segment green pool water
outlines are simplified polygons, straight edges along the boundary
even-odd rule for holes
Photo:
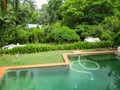
[[[7,71],[2,79],[1,78],[0,85],[0,90],[120,90],[120,56],[117,55],[113,53],[107,53],[105,54],[84,55],[76,55],[68,56],[70,60],[71,64],[68,66],[47,67],[41,68],[23,69],[15,70],[11,70]],[[80,59],[80,63],[79,61]]]

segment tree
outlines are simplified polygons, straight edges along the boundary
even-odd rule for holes
[[[105,27],[104,28],[104,29],[108,29],[113,32],[116,33],[120,31],[120,21],[118,17],[114,16],[107,16],[109,17],[105,17],[105,18],[102,23],[103,23]]]
[[[85,6],[86,6],[86,0],[65,0],[64,4],[62,6],[62,20],[63,24],[64,24],[72,28],[75,27],[75,26],[80,24],[80,22],[81,24],[84,17],[85,16],[83,11]]]
[[[29,22],[29,20],[31,21],[32,20],[28,18],[30,18],[31,17],[35,10],[34,0],[21,0],[24,2],[20,3],[20,0],[7,0],[9,1],[5,0],[1,0],[1,9],[3,12],[4,17],[5,15],[5,14],[9,13],[10,14],[15,16],[18,20],[16,21],[20,21],[15,23],[20,24],[24,23],[22,24],[26,23],[25,24]],[[8,8],[8,13],[7,11],[7,6]]]
[[[120,9],[119,11],[120,6],[120,2],[117,0],[95,0],[97,1],[93,0],[65,0],[65,1],[62,6],[62,20],[63,24],[64,24],[72,28],[73,28],[80,24],[96,25],[97,25],[103,21],[105,17],[111,16],[115,16],[120,17]]]
[[[98,24],[102,22],[106,16],[110,16],[114,15],[114,9],[113,2],[112,2],[109,0],[102,0],[98,1],[90,0],[88,2],[88,4],[85,8],[84,10],[85,16],[84,18],[85,22],[89,22],[87,23],[93,25],[94,24]]]
[[[50,25],[51,23],[55,23],[56,21],[61,19],[61,14],[60,9],[63,2],[63,0],[48,0],[48,9],[47,7],[48,14],[50,18],[49,17],[49,21]]]
[[[48,5],[49,4],[43,4],[39,12],[38,20],[39,24],[45,25],[49,24],[50,17],[47,11]]]
[[[27,22],[31,20],[32,23],[31,17],[30,19],[28,18],[32,16],[33,17],[34,17],[33,13],[35,9],[34,8],[34,4],[32,8],[32,4],[34,3],[30,2],[32,0],[28,0],[29,2],[30,3],[25,2],[27,3],[20,3],[19,0],[8,0],[8,2],[4,2],[7,0],[1,0],[1,3],[0,4],[2,5],[1,7],[4,12],[3,16],[1,17],[0,15],[0,37],[1,35],[0,42],[0,46],[6,45],[7,44],[14,43],[18,40],[15,39],[17,32],[18,28],[17,30],[16,26],[21,25],[26,25],[26,21]],[[26,36],[28,35],[26,35],[25,38],[27,38]],[[24,36],[26,33],[23,35]],[[22,39],[22,34],[21,37]],[[23,39],[26,40],[28,39]],[[28,15],[30,16],[27,16]]]
[[[35,9],[34,1],[33,0],[25,0],[22,3],[20,3],[20,5],[19,5],[19,9],[17,10],[17,12],[16,12],[16,16],[20,22],[20,24],[26,25],[27,23],[31,23],[31,22],[34,23],[34,22],[37,22],[35,21],[36,19],[34,19],[33,17],[34,17],[34,15],[36,15],[36,10]],[[34,20],[32,20],[33,18]],[[31,18],[32,17],[32,18]],[[35,18],[36,18],[36,17]],[[33,21],[34,21],[34,22]]]
[[[5,15],[7,11],[7,0],[1,0],[1,6],[2,14]]]

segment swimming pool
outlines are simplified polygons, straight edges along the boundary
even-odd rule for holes
[[[102,54],[86,54],[78,55],[80,54],[73,55],[69,55],[68,57],[70,61],[71,62],[69,66],[63,66],[49,67],[37,68],[27,69],[9,70],[5,73],[0,83],[0,90],[120,90],[120,69],[119,71],[120,65],[120,56],[114,53],[106,53]]]

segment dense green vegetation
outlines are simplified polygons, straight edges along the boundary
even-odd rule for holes
[[[61,44],[63,45],[57,44],[58,45],[50,44],[28,44],[27,46],[23,47],[18,47],[11,49],[0,49],[0,53],[5,54],[20,54],[31,53],[35,53],[49,51],[64,50],[71,50],[75,49],[73,50],[78,49],[96,49],[97,50],[99,48],[111,48],[111,50],[113,46],[114,48],[114,43],[109,41],[104,41],[100,42],[94,43],[83,42],[79,42],[71,44]]]
[[[46,43],[63,44],[62,48],[63,47],[65,43],[73,43],[73,45],[72,49],[77,49],[73,48],[75,42],[80,42],[82,43],[86,37],[99,37],[102,41],[106,42],[112,42],[111,46],[118,45],[120,44],[120,1],[118,0],[66,0],[48,0],[48,4],[44,4],[39,10],[35,8],[34,1],[35,0],[0,0],[0,7],[1,5],[0,14],[0,46],[2,46],[7,45],[12,43],[17,44],[15,43],[25,44]],[[39,27],[35,28],[29,28],[25,26],[28,24],[30,23],[43,25],[40,29]],[[87,46],[92,47],[91,45],[89,46],[89,44],[83,43],[84,45],[81,46]],[[68,45],[71,47],[72,44]],[[57,49],[59,46],[58,44],[58,47],[56,46]]]

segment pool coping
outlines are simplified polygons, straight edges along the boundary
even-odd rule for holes
[[[119,56],[120,52],[114,50],[106,51],[100,51],[88,52],[84,52],[80,50],[75,50],[77,51],[73,51],[72,53],[64,53],[62,54],[64,62],[62,63],[58,63],[44,64],[40,64],[28,65],[14,66],[4,66],[0,67],[0,78],[2,78],[4,74],[7,70],[17,69],[21,69],[32,68],[47,67],[54,66],[66,66],[70,64],[70,62],[68,58],[68,55],[83,54],[94,54],[105,53],[109,53],[109,52],[118,54]]]

